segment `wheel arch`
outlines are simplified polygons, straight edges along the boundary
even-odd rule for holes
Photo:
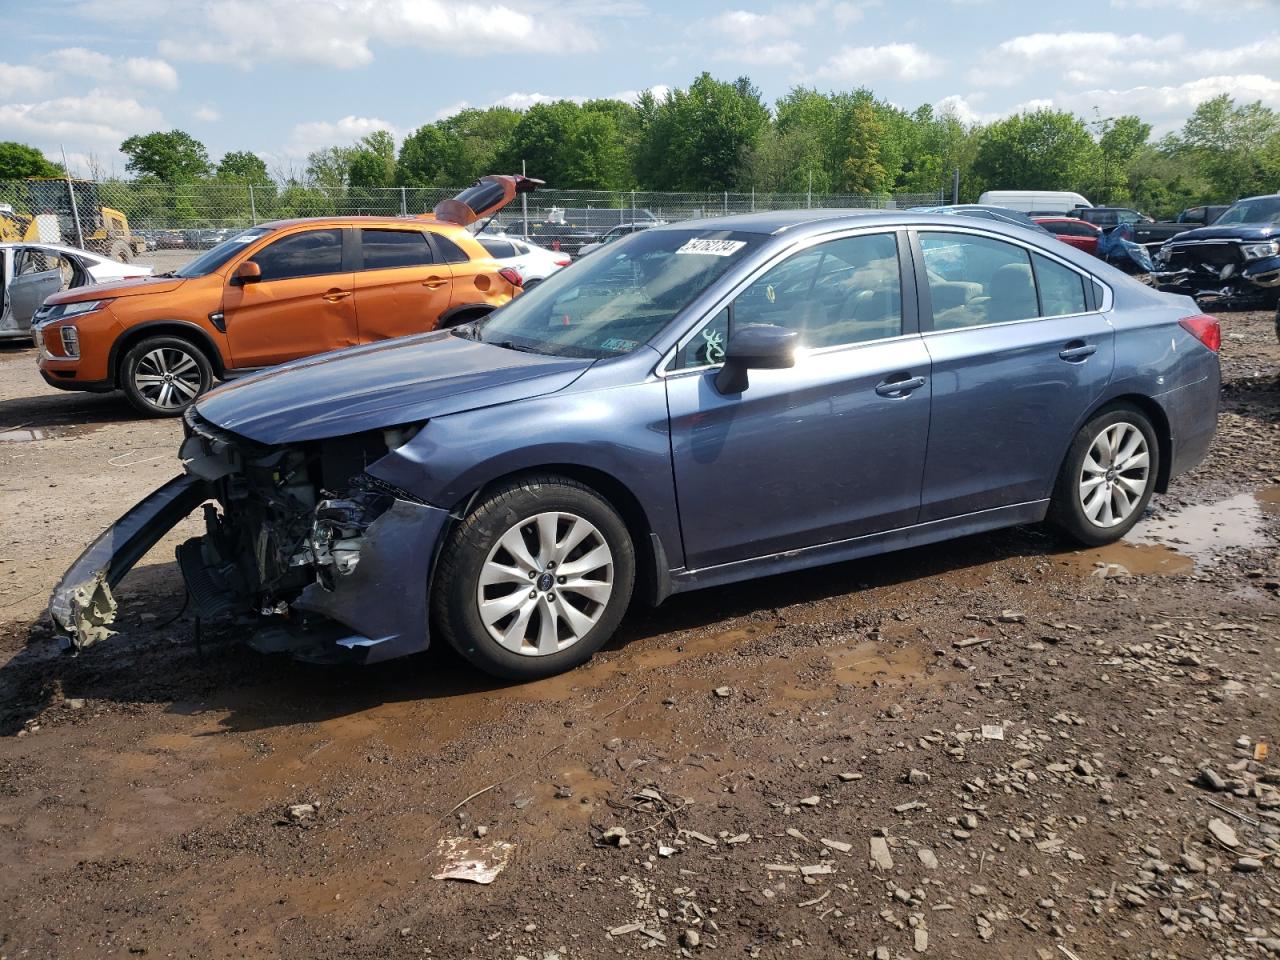
[[[120,385],[120,366],[122,358],[133,345],[148,337],[169,335],[189,340],[206,355],[216,377],[220,379],[224,376],[226,368],[220,351],[213,339],[202,327],[188,321],[174,320],[157,320],[147,322],[128,329],[112,344],[108,362],[108,376],[111,382]]]
[[[580,483],[598,495],[618,511],[631,537],[637,560],[637,582],[633,596],[639,596],[655,607],[671,594],[670,567],[666,550],[639,499],[622,480],[599,468],[580,464],[552,462],[520,469],[493,477],[452,506],[448,527],[441,533],[440,542],[444,543],[452,529],[487,491],[497,486],[529,477],[557,476]],[[433,561],[433,577],[436,565]]]
[[[496,308],[487,304],[470,303],[459,305],[451,308],[442,313],[436,322],[435,329],[443,329],[461,324],[485,316]]]

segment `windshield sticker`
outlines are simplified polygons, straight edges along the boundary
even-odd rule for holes
[[[635,349],[639,345],[638,341],[622,338],[609,338],[602,343],[601,349],[620,352],[628,352]]]
[[[239,235],[229,238],[229,242],[232,242],[242,244],[251,242],[256,239],[262,234],[250,234],[248,235]]]
[[[746,245],[745,241],[717,240],[697,238],[688,241],[674,252],[678,254],[694,254],[718,256],[724,257],[733,255]]]

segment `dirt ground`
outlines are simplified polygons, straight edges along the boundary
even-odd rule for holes
[[[1063,958],[1253,957],[1280,953],[1280,624],[1280,354],[1268,314],[1224,313],[1224,387],[1219,436],[1209,460],[1162,497],[1128,542],[1098,551],[1070,551],[1039,529],[1013,530],[676,598],[658,610],[634,610],[618,640],[578,672],[526,686],[498,685],[441,651],[367,670],[309,667],[252,653],[215,628],[197,649],[172,556],[173,535],[123,583],[120,634],[74,659],[58,655],[42,608],[57,576],[108,521],[177,471],[178,424],[135,419],[120,397],[58,394],[38,381],[31,349],[0,350],[0,957],[577,958],[632,956]],[[451,841],[500,872],[490,885],[438,879]]]

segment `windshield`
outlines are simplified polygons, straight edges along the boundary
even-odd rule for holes
[[[270,228],[256,227],[240,231],[216,246],[203,253],[169,275],[180,278],[192,278],[204,276],[219,268],[234,256],[244,249],[246,245],[270,232]]]
[[[645,230],[611,244],[606,249],[558,273],[473,325],[459,329],[460,334],[509,348],[559,356],[598,359],[629,353],[659,333],[700,293],[766,239],[764,235],[720,230]]]
[[[1272,196],[1239,201],[1226,210],[1214,223],[1214,225],[1247,224],[1269,224],[1280,223],[1280,196]]]

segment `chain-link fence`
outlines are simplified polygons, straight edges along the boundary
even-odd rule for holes
[[[197,183],[181,185],[115,180],[98,182],[55,180],[0,181],[0,239],[63,243],[170,269],[179,265],[196,251],[208,249],[243,228],[270,220],[343,215],[413,216],[428,212],[441,200],[456,195],[462,187],[325,188],[298,184]],[[544,189],[523,196],[498,215],[487,229],[523,236],[537,243],[572,253],[617,226],[634,222],[666,222],[767,210],[802,208],[871,208],[900,209],[943,202],[942,192],[892,195],[826,195],[712,191],[700,192],[605,191]]]

